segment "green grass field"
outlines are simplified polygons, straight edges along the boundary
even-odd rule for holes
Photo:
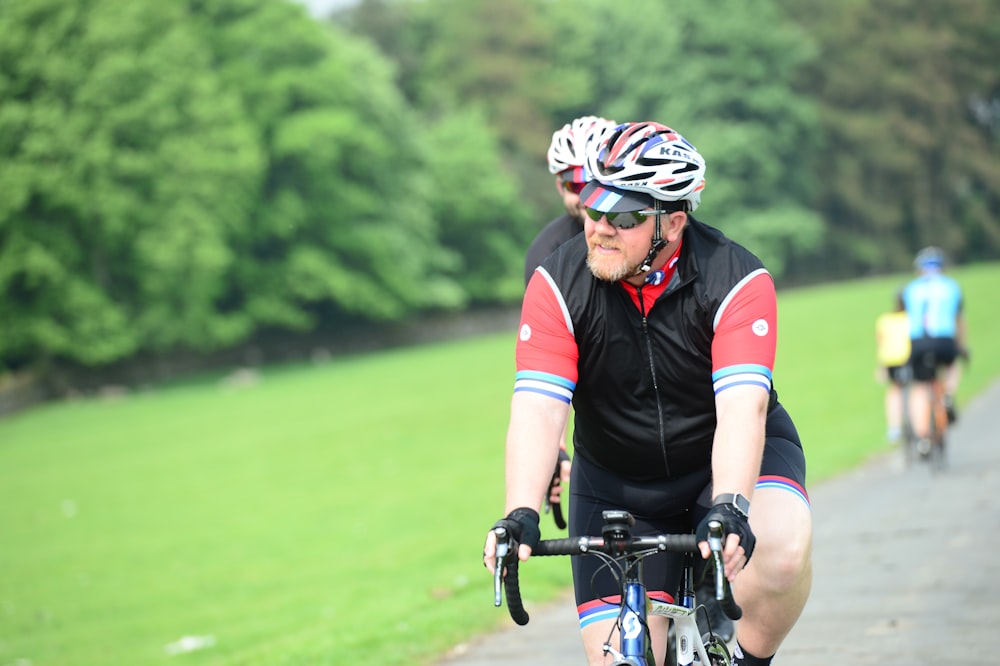
[[[509,623],[504,610],[493,609],[491,581],[479,561],[483,535],[502,509],[503,442],[513,377],[512,332],[478,338],[333,360],[323,365],[263,369],[257,383],[235,389],[211,377],[109,400],[94,399],[46,406],[0,421],[0,666],[71,666],[159,664],[429,664],[450,647],[478,632]],[[780,292],[780,349],[774,383],[800,428],[813,484],[885,450],[881,386],[874,381],[874,321],[905,276]],[[959,399],[961,405],[1000,374],[1000,313],[992,305],[1000,264],[955,270],[967,293],[972,358]],[[569,584],[568,567],[554,559],[533,561],[522,576],[528,605],[547,599]],[[167,648],[183,637],[210,637],[202,649],[171,657]]]

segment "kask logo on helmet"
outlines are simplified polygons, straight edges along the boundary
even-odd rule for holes
[[[689,152],[681,150],[675,147],[667,146],[661,146],[659,152],[660,156],[676,157],[689,160],[694,159],[692,154]]]

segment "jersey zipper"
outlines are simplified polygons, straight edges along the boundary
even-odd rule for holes
[[[637,294],[642,320],[642,329],[646,345],[647,353],[656,402],[660,442],[666,476],[670,478],[670,474],[665,437],[664,413],[658,389],[657,375],[655,369],[652,341],[649,331],[647,314],[642,294],[642,286],[636,286]]]

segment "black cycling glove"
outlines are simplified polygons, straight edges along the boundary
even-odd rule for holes
[[[713,506],[709,512],[698,525],[696,532],[697,542],[708,541],[708,525],[710,521],[716,520],[722,523],[724,539],[729,534],[735,534],[739,536],[740,544],[743,546],[748,563],[754,549],[756,539],[750,527],[745,513],[731,503],[721,503]]]
[[[519,508],[512,511],[504,518],[498,521],[493,527],[504,527],[510,536],[520,544],[528,545],[533,548],[537,545],[540,539],[540,519],[538,511],[528,508]]]

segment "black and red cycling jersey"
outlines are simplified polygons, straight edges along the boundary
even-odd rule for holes
[[[715,229],[689,217],[679,249],[656,278],[638,288],[624,281],[612,283],[595,278],[586,264],[587,244],[583,234],[565,243],[543,262],[531,279],[524,297],[516,354],[517,373],[514,391],[535,391],[573,404],[575,411],[574,451],[601,467],[630,478],[667,478],[709,466],[716,421],[715,395],[735,385],[756,385],[773,396],[771,381],[776,349],[777,319],[776,295],[772,278],[756,256]]]
[[[527,285],[536,268],[542,263],[545,258],[566,241],[582,233],[583,225],[581,220],[563,212],[563,214],[549,222],[530,244],[525,256],[525,285]]]

